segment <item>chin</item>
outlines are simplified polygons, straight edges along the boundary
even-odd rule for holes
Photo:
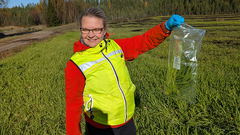
[[[88,45],[90,47],[94,47],[98,45],[99,42],[93,42],[95,43],[91,42],[85,42],[87,46]]]
[[[100,42],[101,41],[97,41],[93,42],[86,42],[86,43],[89,47],[93,47],[97,46]]]
[[[88,44],[88,46],[92,48],[98,45],[96,44]]]

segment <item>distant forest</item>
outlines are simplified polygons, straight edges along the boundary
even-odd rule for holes
[[[0,26],[25,26],[38,25],[40,24],[50,26],[48,27],[72,23],[78,21],[79,15],[85,10],[90,7],[98,7],[102,9],[106,14],[109,20],[133,19],[142,18],[148,16],[163,16],[175,14],[182,15],[198,15],[219,14],[240,13],[240,0],[47,0],[40,0],[39,4],[29,4],[26,6],[22,5],[16,6],[12,8],[0,8]]]

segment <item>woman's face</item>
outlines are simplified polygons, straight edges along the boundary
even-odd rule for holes
[[[106,28],[104,28],[103,19],[101,18],[90,16],[83,16],[81,21],[81,33],[84,43],[90,47],[94,47],[100,43],[103,39],[105,34],[106,34]]]

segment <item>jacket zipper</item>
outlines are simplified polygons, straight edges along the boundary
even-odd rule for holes
[[[120,85],[119,78],[113,65],[111,62],[101,50],[101,52],[102,54],[109,63],[111,66],[114,72],[114,74],[116,78],[118,86],[118,87],[120,90],[122,94],[124,100],[125,106],[125,123],[127,120],[127,105],[126,98],[122,89]]]

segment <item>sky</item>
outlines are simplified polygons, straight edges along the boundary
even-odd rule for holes
[[[21,6],[21,4],[22,2],[24,6],[27,6],[27,4],[32,3],[36,4],[40,2],[40,0],[8,0],[8,6],[6,7],[11,8],[15,6]]]

